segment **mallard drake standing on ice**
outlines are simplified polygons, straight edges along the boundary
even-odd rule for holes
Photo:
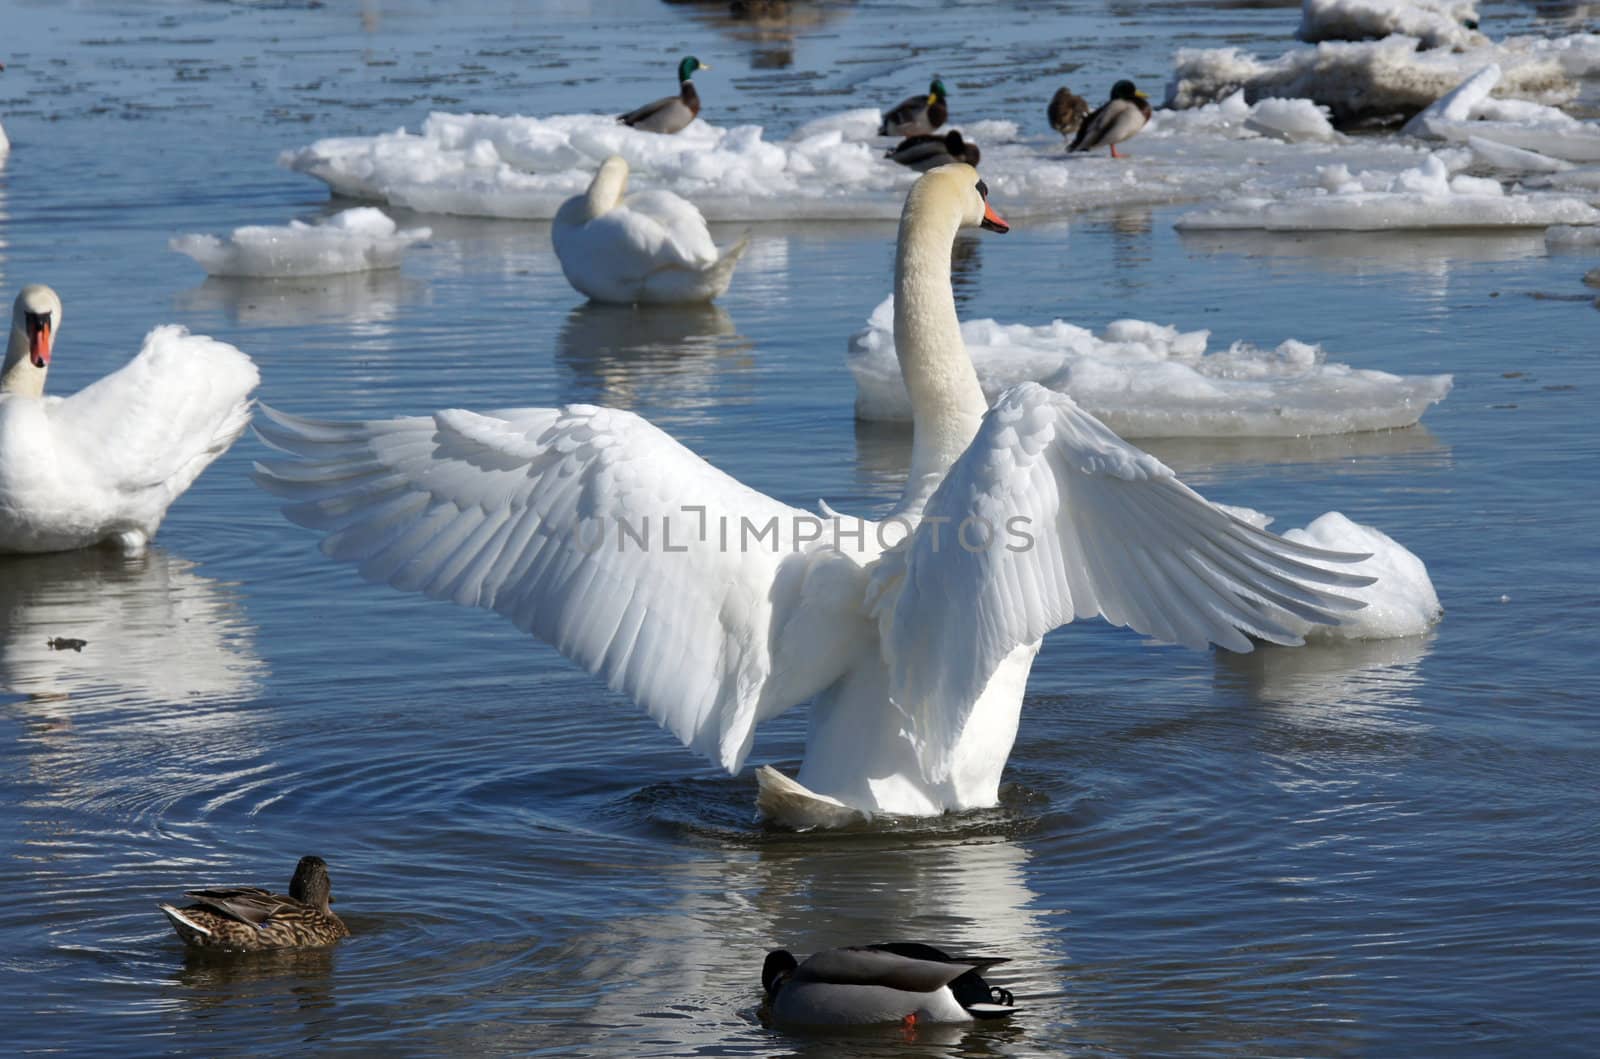
[[[1109,146],[1112,157],[1124,157],[1116,151],[1116,145],[1126,141],[1143,129],[1150,119],[1152,110],[1145,94],[1139,91],[1132,81],[1124,79],[1117,82],[1113,87],[1110,100],[1098,109],[1083,123],[1068,150],[1086,152],[1101,146]]]
[[[689,125],[700,112],[700,99],[691,79],[696,70],[712,68],[692,55],[681,60],[678,69],[680,94],[662,98],[619,116],[618,121],[635,128],[665,134],[677,133]]]

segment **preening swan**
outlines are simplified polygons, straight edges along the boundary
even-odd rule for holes
[[[931,945],[912,942],[895,942],[821,951],[800,962],[787,949],[769,952],[761,973],[770,1016],[775,1022],[802,1025],[866,1025],[883,1023],[958,1022],[1007,1017],[1017,1010],[1009,990],[988,985],[981,973],[1010,959],[1002,957],[953,957]]]
[[[258,463],[258,482],[285,499],[288,518],[326,534],[322,550],[378,582],[500,612],[632,698],[691,748],[734,772],[745,762],[757,723],[811,699],[806,755],[797,780],[762,768],[759,807],[790,827],[832,826],[875,813],[923,815],[996,804],[1031,665],[1044,632],[1093,614],[1170,642],[1250,651],[1253,638],[1297,644],[1291,621],[1331,622],[1359,606],[1336,592],[1372,581],[1336,569],[1355,557],[1289,542],[1238,520],[1181,484],[1161,462],[1123,442],[1064,395],[1023,383],[988,409],[961,338],[950,280],[951,245],[960,226],[1005,230],[973,168],[955,163],[924,174],[910,190],[900,224],[895,282],[895,339],[914,409],[913,463],[903,496],[882,523],[800,510],[741,485],[635,414],[585,405],[478,413],[455,409],[407,419],[342,423],[303,420],[264,408],[257,432],[296,459]]]
[[[138,355],[121,368],[66,398],[44,397],[45,380],[62,319],[62,302],[50,287],[29,284],[15,300],[6,359],[0,373],[0,552],[50,552],[108,543],[137,552],[157,530],[170,504],[237,438],[249,421],[250,395],[260,378],[250,358],[231,346],[172,325],[152,329]]]
[[[566,200],[557,212],[552,225],[552,240],[565,276],[575,289],[596,301],[620,303],[698,303],[710,301],[727,291],[737,262],[747,246],[747,239],[721,251],[714,243],[703,216],[695,206],[669,190],[644,191],[624,198],[629,174],[628,163],[615,154],[604,160],[585,194]]]

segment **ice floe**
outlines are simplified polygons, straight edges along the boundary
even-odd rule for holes
[[[1448,47],[1461,49],[1485,44],[1488,38],[1477,31],[1478,11],[1472,0],[1303,0],[1301,21],[1295,36],[1305,42],[1371,40],[1398,34],[1418,38],[1424,48]]]
[[[1243,197],[1211,209],[1186,214],[1175,223],[1180,230],[1227,229],[1260,229],[1272,231],[1336,230],[1365,231],[1390,229],[1544,227],[1555,224],[1583,225],[1600,223],[1600,210],[1577,198],[1547,193],[1508,194],[1497,180],[1452,173],[1441,157],[1434,153],[1419,166],[1396,173],[1371,171],[1354,174],[1341,163],[1323,168],[1319,187],[1298,189],[1276,198]]]
[[[1129,437],[1278,436],[1321,435],[1409,426],[1452,388],[1451,376],[1400,376],[1326,361],[1322,348],[1290,339],[1271,351],[1236,342],[1225,350],[1207,353],[1209,334],[1134,320],[1112,321],[1100,335],[1058,319],[1047,325],[1004,324],[988,319],[963,322],[961,332],[989,401],[1022,380],[1037,381],[1068,394],[1119,433]],[[848,362],[857,384],[856,415],[865,420],[910,421],[910,405],[894,351],[892,295],[876,308],[865,327],[850,339]]]
[[[661,136],[619,126],[611,115],[510,116],[431,114],[419,131],[325,140],[282,155],[282,164],[325,181],[335,193],[427,212],[509,218],[549,219],[565,199],[583,192],[599,163],[615,152],[630,165],[632,188],[669,190],[696,204],[710,222],[738,221],[896,218],[916,173],[882,157],[894,140],[875,136],[878,111],[862,109],[821,117],[780,141],[768,141],[761,126],[719,127],[698,119],[677,136]],[[1215,197],[1220,193],[1302,185],[1312,180],[1317,165],[1340,159],[1363,166],[1414,165],[1423,152],[1410,143],[1338,137],[1315,105],[1303,100],[1269,100],[1250,105],[1241,98],[1188,112],[1160,112],[1134,145],[1132,162],[1067,155],[1056,136],[1024,139],[1009,121],[978,121],[957,126],[983,146],[983,174],[999,207],[1009,217],[1055,215],[1109,205],[1157,205]]]
[[[1292,529],[1282,534],[1290,540],[1338,551],[1370,554],[1368,558],[1350,568],[1352,572],[1378,578],[1374,584],[1345,592],[1368,606],[1343,618],[1339,626],[1305,626],[1301,631],[1308,640],[1381,639],[1421,635],[1437,622],[1443,610],[1423,560],[1379,529],[1354,522],[1338,511],[1323,514],[1303,529]]]
[[[227,241],[205,234],[187,234],[170,240],[169,248],[192,257],[212,276],[278,278],[326,275],[398,268],[407,246],[430,237],[429,228],[399,230],[392,218],[372,206],[345,210],[312,225],[293,220],[287,226],[248,226],[235,229]]]
[[[1479,70],[1409,120],[1402,131],[1418,137],[1470,144],[1487,161],[1505,169],[1553,172],[1562,166],[1540,168],[1532,153],[1567,162],[1600,162],[1600,125],[1576,119],[1557,108],[1529,101],[1492,98],[1490,94],[1505,76],[1500,66],[1492,63]],[[1494,151],[1494,143],[1531,153],[1518,156]]]
[[[1249,101],[1269,97],[1310,99],[1331,109],[1336,122],[1400,121],[1427,107],[1483,67],[1497,63],[1503,72],[1497,88],[1501,96],[1558,104],[1577,94],[1573,78],[1600,74],[1600,35],[1558,39],[1520,38],[1458,52],[1440,49],[1420,51],[1415,37],[1392,36],[1376,41],[1323,43],[1291,51],[1273,59],[1261,59],[1238,48],[1178,50],[1166,105],[1183,109],[1217,101],[1243,89]]]
[[[1341,593],[1366,603],[1364,608],[1343,616],[1339,626],[1317,625],[1302,621],[1294,622],[1295,631],[1310,641],[1375,640],[1411,637],[1423,634],[1439,620],[1443,610],[1423,560],[1380,529],[1355,522],[1338,511],[1329,511],[1303,527],[1281,532],[1287,539],[1334,551],[1368,555],[1365,559],[1346,568],[1350,572],[1376,578],[1372,585],[1354,589],[1340,589]],[[1220,504],[1216,505],[1257,528],[1271,528],[1276,520],[1271,516],[1247,507]]]
[[[1547,229],[1544,236],[1546,246],[1551,249],[1600,248],[1600,226],[1579,227],[1563,225],[1558,225]]]

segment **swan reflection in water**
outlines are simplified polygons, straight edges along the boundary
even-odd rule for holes
[[[197,574],[194,564],[154,547],[135,557],[95,548],[49,555],[0,558],[0,689],[39,699],[71,697],[145,700],[166,704],[208,699],[240,699],[256,694],[265,668],[254,652],[254,634],[233,587]],[[80,650],[48,643],[62,638],[85,641]]]
[[[564,322],[558,338],[556,360],[569,376],[561,400],[629,409],[645,404],[677,409],[707,408],[720,400],[715,376],[720,369],[749,367],[751,342],[739,334],[729,313],[714,304],[621,306],[590,302],[575,307]]]
[[[1298,726],[1318,732],[1363,730],[1410,730],[1417,725],[1402,718],[1402,712],[1418,704],[1423,680],[1420,664],[1432,647],[1434,634],[1375,640],[1313,640],[1300,649],[1262,645],[1249,655],[1214,651],[1217,686],[1240,690]]]

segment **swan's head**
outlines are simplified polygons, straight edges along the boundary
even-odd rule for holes
[[[50,287],[39,284],[30,284],[22,289],[15,301],[7,354],[0,380],[0,390],[38,394],[42,391],[56,335],[60,328],[62,309],[60,298]]]
[[[774,998],[779,990],[789,979],[798,967],[798,962],[792,953],[782,949],[770,951],[764,962],[762,973],[762,984],[769,1001]]]
[[[326,910],[332,901],[331,882],[325,861],[317,856],[304,856],[298,863],[289,887],[289,895],[304,904]]]
[[[965,163],[951,163],[936,168],[923,175],[913,186],[906,203],[906,213],[913,214],[936,211],[953,213],[959,216],[959,227],[980,227],[1000,233],[1008,232],[1009,226],[987,202],[988,189],[973,166]]]

